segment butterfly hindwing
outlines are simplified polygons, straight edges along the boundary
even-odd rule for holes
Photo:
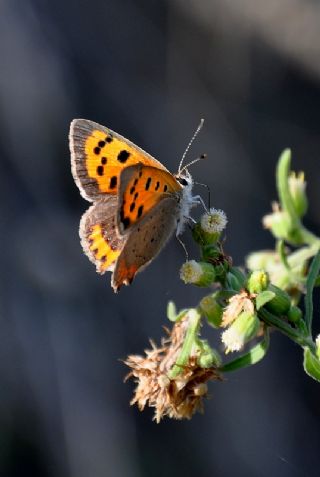
[[[116,221],[117,199],[115,196],[108,196],[103,199],[92,206],[87,210],[81,219],[79,232],[83,249],[86,254],[89,258],[96,266],[97,272],[102,273],[108,270],[112,271],[117,260],[125,244],[125,239],[118,236],[116,228]]]
[[[137,272],[141,270],[156,257],[176,228],[176,223],[178,203],[173,196],[162,199],[137,225],[133,226],[122,250],[117,260],[112,277],[112,286],[116,292],[123,284],[130,284]]]
[[[122,172],[120,178],[120,183],[118,195],[119,200],[118,205],[118,225],[120,234],[130,230],[132,226],[141,221],[156,205],[167,197],[174,196],[178,197],[181,192],[182,188],[173,175],[166,171],[139,163],[125,168]]]
[[[69,137],[71,154],[72,171],[75,181],[78,186],[83,197],[90,201],[96,201],[104,195],[108,194],[117,195],[121,171],[128,166],[139,163],[156,166],[158,169],[167,170],[163,165],[147,153],[123,137],[111,130],[94,122],[82,119],[76,119],[71,122]]]

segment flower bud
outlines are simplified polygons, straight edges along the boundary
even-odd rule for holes
[[[231,258],[228,256],[224,255],[220,255],[219,260],[215,263],[213,263],[217,279],[221,279],[224,280],[227,272],[230,270],[231,264]]]
[[[270,229],[275,238],[281,239],[290,240],[292,232],[292,222],[290,216],[286,211],[282,210],[274,210],[274,212],[263,217],[263,224],[266,229]]]
[[[255,294],[261,293],[263,291],[267,288],[268,284],[269,281],[268,276],[265,271],[261,270],[256,270],[251,273],[247,283],[247,288],[250,293]]]
[[[202,312],[208,321],[209,324],[216,328],[220,327],[222,320],[223,313],[223,309],[216,299],[216,294],[212,294],[204,297],[200,302],[200,308]]]
[[[205,287],[211,285],[215,280],[216,275],[214,267],[210,263],[202,262],[196,262],[195,260],[191,260],[184,263],[180,270],[180,277],[186,284],[190,283],[198,286]]]
[[[241,350],[246,343],[255,337],[260,327],[260,322],[256,315],[249,312],[242,312],[237,318],[222,334],[221,338],[226,348],[226,353],[237,351]]]
[[[306,183],[304,179],[304,173],[302,172],[296,173],[292,171],[290,175],[288,180],[289,188],[294,208],[298,216],[298,217],[302,217],[306,213],[308,206],[308,202],[305,189],[306,189]]]
[[[277,253],[273,251],[269,250],[262,250],[264,251],[255,252],[251,253],[246,259],[246,264],[248,269],[253,271],[256,270],[266,269],[270,266],[272,266],[277,263],[278,263],[279,259],[279,257]]]
[[[219,354],[216,350],[211,348],[207,340],[202,340],[199,342],[200,348],[200,356],[199,356],[197,361],[200,367],[205,368],[209,368],[213,366],[220,366],[221,364],[221,358]]]
[[[302,313],[301,309],[294,305],[288,310],[287,315],[288,320],[294,323],[296,323],[300,321],[302,317]]]
[[[270,284],[267,289],[275,293],[275,297],[267,303],[266,302],[265,308],[269,310],[271,312],[278,316],[287,314],[291,306],[290,298],[288,294],[288,293],[283,290],[272,284]]]
[[[219,247],[217,245],[213,244],[207,244],[202,247],[202,259],[211,263],[215,263],[219,258],[221,255],[221,251]]]

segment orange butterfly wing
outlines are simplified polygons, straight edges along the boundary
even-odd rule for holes
[[[108,270],[112,271],[117,260],[125,244],[125,237],[119,237],[116,230],[117,200],[116,196],[108,196],[91,206],[84,214],[81,219],[79,232],[83,249],[87,256],[96,266],[97,272],[102,274]]]
[[[125,168],[121,174],[120,178],[120,182],[118,208],[118,226],[120,233],[123,233],[133,225],[142,220],[160,201],[173,195],[181,195],[182,188],[174,176],[165,170],[139,163]]]
[[[71,154],[72,172],[75,180],[83,197],[90,201],[96,201],[104,194],[117,194],[120,178],[121,171],[128,166],[140,163],[153,166],[166,171],[166,168],[158,161],[141,149],[123,137],[109,129],[94,122],[82,119],[76,119],[71,122],[69,138]]]

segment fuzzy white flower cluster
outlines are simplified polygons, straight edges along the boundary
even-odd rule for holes
[[[224,211],[218,209],[212,208],[201,217],[201,227],[205,232],[210,234],[213,233],[218,233],[222,232],[225,228],[227,224],[227,217]]]

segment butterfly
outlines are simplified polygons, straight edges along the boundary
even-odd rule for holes
[[[98,273],[112,272],[111,284],[115,292],[122,286],[130,284],[137,273],[145,268],[159,253],[175,230],[177,236],[182,233],[185,223],[190,217],[190,209],[199,202],[199,196],[192,196],[193,180],[186,166],[182,167],[184,156],[202,125],[200,124],[181,160],[178,173],[173,175],[157,160],[131,142],[115,132],[94,122],[83,119],[74,119],[70,126],[69,140],[71,155],[71,167],[73,176],[82,196],[93,204],[81,218],[79,232],[82,246],[85,253],[95,265]]]

